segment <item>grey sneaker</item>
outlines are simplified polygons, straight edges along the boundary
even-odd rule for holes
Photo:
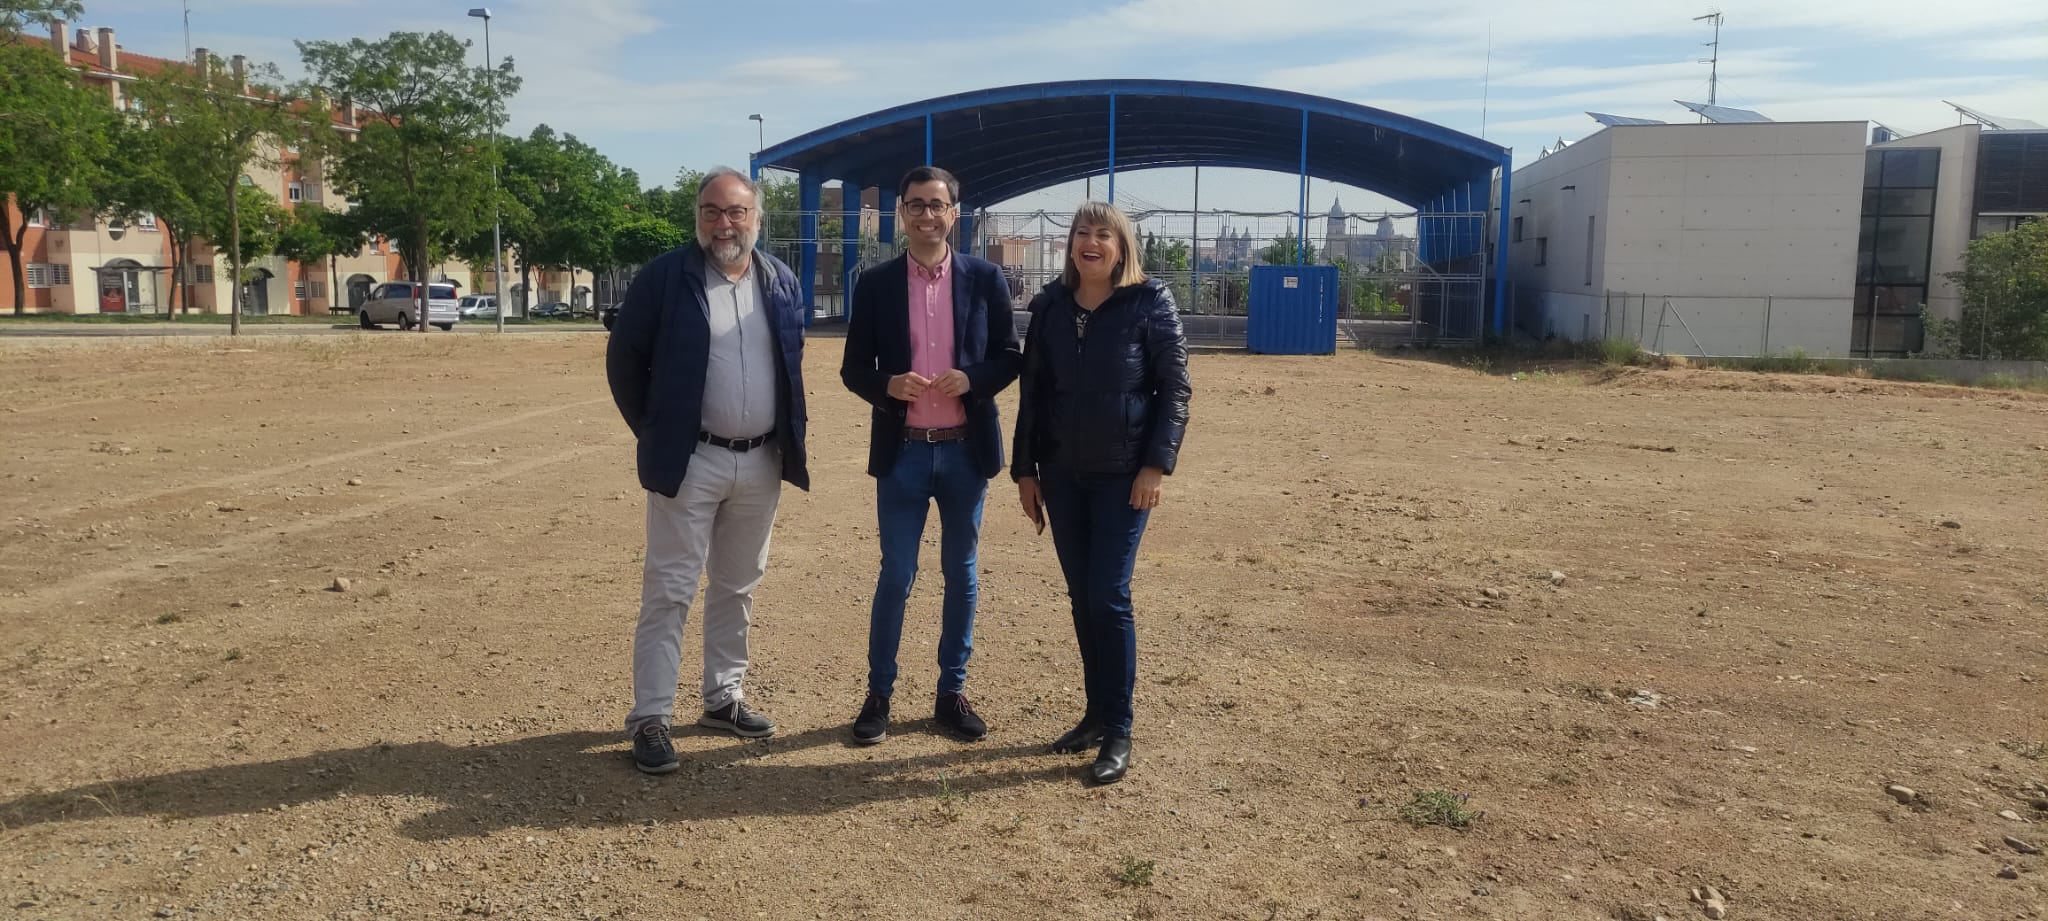
[[[678,770],[679,760],[673,747],[668,727],[658,722],[653,722],[644,727],[634,736],[632,754],[635,765],[640,771],[650,774],[665,774]]]
[[[743,700],[735,700],[725,706],[704,712],[698,722],[698,726],[729,731],[744,738],[764,738],[772,736],[777,728],[766,718],[748,709]]]

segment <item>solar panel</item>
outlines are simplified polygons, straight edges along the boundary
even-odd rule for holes
[[[1680,105],[1700,115],[1711,122],[1719,124],[1759,123],[1769,123],[1773,120],[1753,110],[1742,109],[1680,100],[1674,100]]]
[[[2042,130],[2048,126],[2025,119],[1993,116],[1960,104],[1944,100],[1963,116],[1979,123],[1988,128],[1996,130]]]
[[[1602,125],[1611,127],[1616,126],[1647,125],[1659,125],[1667,123],[1660,120],[1615,115],[1593,112],[1587,112],[1586,114]]]

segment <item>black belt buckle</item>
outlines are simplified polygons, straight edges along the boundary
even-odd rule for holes
[[[728,439],[705,431],[700,433],[700,440],[716,447],[721,447],[736,453],[745,453],[753,449],[767,444],[774,436],[774,431],[749,439]]]

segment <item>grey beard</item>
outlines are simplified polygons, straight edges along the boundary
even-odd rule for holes
[[[706,250],[720,267],[734,267],[745,261],[746,255],[752,247],[752,240],[746,235],[742,235],[731,242],[710,242]]]

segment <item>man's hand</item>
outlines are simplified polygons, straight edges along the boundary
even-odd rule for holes
[[[887,391],[890,396],[903,402],[915,402],[932,383],[932,381],[914,372],[906,372],[889,378]]]
[[[966,394],[970,388],[970,381],[963,371],[956,369],[945,371],[931,383],[939,392],[949,397],[957,398]]]
[[[1163,470],[1157,467],[1148,466],[1141,469],[1134,481],[1130,497],[1130,504],[1133,509],[1142,511],[1154,509],[1159,505],[1163,490]]]

